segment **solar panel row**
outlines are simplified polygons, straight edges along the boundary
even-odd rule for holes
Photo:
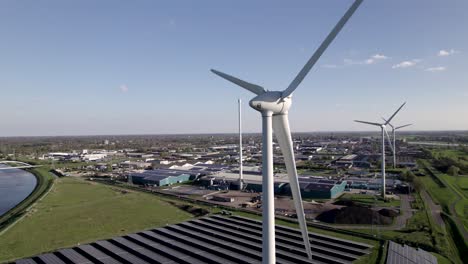
[[[162,263],[166,264],[177,263],[217,263],[221,264],[242,263],[261,263],[262,237],[261,231],[262,229],[261,222],[246,218],[235,216],[229,217],[211,216],[161,228],[149,230],[66,249],[62,249],[54,252],[16,261],[16,263],[76,263],[80,264],[93,263],[134,263],[138,264],[153,263]],[[296,263],[351,263],[362,256],[370,253],[370,245],[317,234],[310,234],[313,254],[313,260],[309,260],[304,250],[300,231],[292,228],[276,226],[277,254],[277,263],[291,264]]]
[[[417,249],[406,245],[401,245],[394,242],[390,241],[388,251],[387,259],[386,264],[413,264],[411,263],[419,264],[437,264],[437,258],[433,255],[428,252],[421,249]]]

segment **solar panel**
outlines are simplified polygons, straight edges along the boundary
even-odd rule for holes
[[[133,263],[137,264],[158,263],[170,264],[181,263],[185,264],[210,263],[230,264],[237,263],[261,263],[262,253],[262,226],[260,221],[236,216],[229,217],[211,216],[188,221],[178,224],[99,241],[69,249],[62,249],[55,252],[41,255],[36,257],[19,260],[16,263],[50,263],[54,264],[71,263],[85,264],[92,263]],[[371,246],[364,244],[323,235],[309,234],[312,241],[313,260],[308,260],[305,252],[300,231],[289,227],[276,226],[277,253],[277,263],[285,264],[298,263],[350,263],[365,255],[370,253]],[[432,258],[422,254],[418,261],[424,261]],[[391,255],[388,260],[396,259]],[[394,248],[399,251],[404,249]]]

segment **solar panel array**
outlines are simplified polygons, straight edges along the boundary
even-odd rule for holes
[[[387,259],[386,263],[389,264],[437,264],[438,262],[436,257],[428,252],[421,249],[417,249],[406,245],[401,245],[394,242],[390,241],[388,251]]]
[[[233,263],[261,263],[262,239],[262,225],[259,221],[237,216],[226,217],[218,216],[213,216],[196,219],[178,224],[99,241],[84,245],[80,245],[73,248],[58,250],[54,252],[16,261],[16,263],[77,263],[81,264],[94,263],[133,263],[137,264],[156,263],[185,263],[189,264],[210,263],[228,264]],[[313,260],[309,260],[303,247],[301,234],[299,230],[287,227],[276,226],[276,249],[277,263],[291,264],[296,263],[350,263],[365,255],[370,253],[371,246],[364,244],[323,235],[310,234],[313,254]]]

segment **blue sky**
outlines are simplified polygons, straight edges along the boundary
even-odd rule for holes
[[[91,0],[20,1],[0,1],[0,136],[53,135],[203,133],[235,132],[237,127],[237,97],[244,101],[244,127],[247,132],[260,132],[260,115],[247,105],[252,94],[212,74],[209,69],[214,68],[273,90],[284,90],[353,1],[346,0],[262,1],[98,1]],[[413,130],[435,130],[468,129],[468,35],[466,30],[468,2],[464,0],[366,0],[361,6],[294,94],[290,117],[291,129],[297,132],[370,130],[374,128],[354,123],[353,119],[379,121],[381,116],[388,116],[405,100],[407,105],[395,120],[395,124],[414,123]]]

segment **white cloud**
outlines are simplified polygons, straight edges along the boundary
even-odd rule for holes
[[[453,49],[449,49],[451,50],[441,50],[438,52],[438,56],[442,57],[445,56],[449,56],[457,53],[459,52]]]
[[[380,60],[385,60],[389,58],[389,57],[386,56],[382,54],[377,54],[373,55],[368,59],[365,62],[365,64],[370,65],[368,64],[373,64]]]
[[[344,59],[344,63],[348,65],[369,65],[374,64],[381,60],[385,60],[390,58],[382,54],[376,54],[374,55],[373,55],[367,59],[362,61],[356,61],[349,59]]]
[[[372,56],[372,59],[379,60],[384,60],[390,58],[382,54],[376,54]]]
[[[444,71],[448,68],[441,66],[437,66],[439,67],[433,67],[425,69],[425,71],[432,72],[437,72]]]
[[[392,69],[402,68],[406,68],[415,66],[416,64],[420,62],[420,60],[418,59],[414,59],[409,61],[404,61],[400,63],[396,64],[392,66]]]
[[[119,88],[119,90],[123,93],[129,92],[128,91],[128,86],[126,84],[122,84]]]

